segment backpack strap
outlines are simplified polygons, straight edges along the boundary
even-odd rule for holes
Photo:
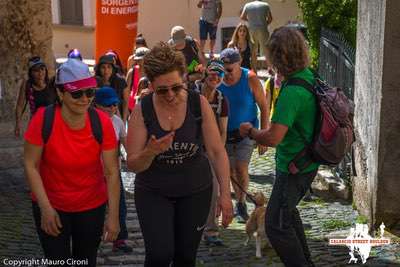
[[[141,105],[142,114],[144,121],[144,123],[148,131],[149,131],[151,122],[154,121],[156,121],[157,117],[156,119],[154,112],[153,100],[152,102],[153,93],[152,93],[148,95],[147,95],[142,99],[140,103]]]
[[[200,94],[192,90],[188,90],[188,103],[191,111],[195,118],[196,123],[197,127],[196,138],[198,139],[201,137],[202,133],[202,122],[201,105]]]
[[[44,145],[47,144],[49,138],[51,134],[54,122],[55,112],[55,105],[53,104],[51,105],[50,105],[45,108],[43,121],[42,130],[42,138]]]
[[[315,95],[316,94],[315,90],[314,85],[311,84],[303,79],[297,78],[291,78],[287,81],[286,86],[292,85],[290,86],[300,86],[304,88],[310,92]]]
[[[273,98],[273,94],[275,85],[275,81],[274,77],[271,77],[270,80],[269,84],[270,94],[270,100],[272,104]],[[270,106],[272,106],[271,104]]]
[[[103,143],[103,133],[102,126],[99,115],[96,109],[90,106],[88,110],[90,122],[93,136],[100,145]]]

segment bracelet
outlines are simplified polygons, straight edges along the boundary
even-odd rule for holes
[[[251,135],[253,128],[252,126],[251,128],[249,128],[247,135],[249,138],[249,139],[253,140],[252,136]]]

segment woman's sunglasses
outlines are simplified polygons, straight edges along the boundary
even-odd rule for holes
[[[116,103],[111,103],[113,104],[105,105],[103,106],[107,108],[113,107],[117,107],[119,105]]]
[[[184,84],[178,84],[180,85],[175,85],[171,87],[167,87],[161,86],[162,87],[157,87],[155,91],[158,95],[163,95],[167,94],[170,89],[175,93],[175,94],[179,92],[183,89],[185,89],[185,88]]]
[[[95,96],[95,90],[94,88],[90,88],[90,89],[81,90],[70,92],[69,92],[73,99],[78,99],[82,97],[85,94],[87,98],[91,98]]]

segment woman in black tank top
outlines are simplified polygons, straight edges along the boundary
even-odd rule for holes
[[[256,71],[257,61],[256,48],[254,42],[251,37],[249,31],[248,27],[243,23],[239,23],[236,28],[232,36],[232,38],[228,45],[229,48],[235,48],[239,50],[241,55],[242,60],[241,67],[242,67]]]
[[[228,159],[211,109],[206,100],[197,93],[185,90],[186,86],[183,82],[183,75],[185,71],[184,58],[182,54],[176,52],[165,43],[160,43],[154,47],[144,59],[144,67],[146,75],[151,82],[150,86],[154,92],[143,99],[140,106],[135,107],[129,125],[127,145],[128,155],[128,167],[137,174],[135,181],[135,203],[145,243],[146,253],[145,266],[176,266],[195,266],[196,253],[208,215],[212,190],[212,176],[209,163],[209,159],[216,171],[220,186],[220,198],[219,202],[223,215],[222,222],[225,227],[231,222],[233,214],[230,195]],[[203,143],[207,151],[208,160],[203,149]]]
[[[56,91],[54,85],[54,79],[50,79],[48,74],[48,70],[45,64],[40,57],[36,56],[29,59],[28,66],[28,80],[22,83],[18,94],[16,108],[15,112],[16,116],[16,122],[14,132],[16,137],[19,137],[21,128],[21,121],[24,111],[29,108],[31,118],[35,114],[38,108],[47,106],[56,103]]]

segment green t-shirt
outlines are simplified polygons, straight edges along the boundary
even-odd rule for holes
[[[289,173],[288,166],[290,162],[305,146],[303,135],[307,140],[307,142],[311,142],[313,134],[316,117],[317,108],[315,96],[306,89],[300,86],[286,86],[286,80],[282,82],[282,88],[278,97],[274,113],[271,122],[288,126],[288,131],[280,144],[276,147],[276,165],[278,170],[285,173]],[[314,84],[314,74],[307,68],[291,74],[288,78],[292,78],[294,77],[303,79],[309,83]],[[316,170],[319,166],[319,164],[313,163],[311,165],[301,172],[302,174]]]

